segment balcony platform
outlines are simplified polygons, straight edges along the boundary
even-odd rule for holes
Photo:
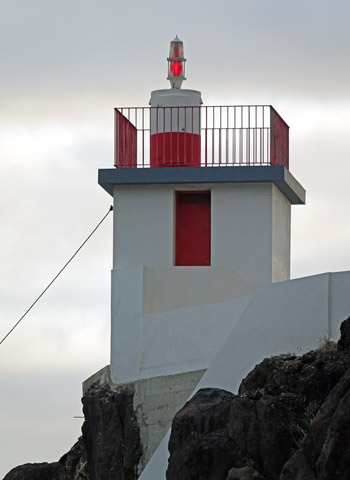
[[[249,183],[273,183],[285,196],[289,200],[291,204],[305,204],[305,190],[289,171],[286,167],[269,165],[270,166],[235,166],[213,167],[191,167],[145,168],[99,169],[98,182],[109,194],[113,196],[113,185],[137,185],[192,184]]]

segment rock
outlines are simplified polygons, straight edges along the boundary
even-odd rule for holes
[[[169,443],[169,449],[172,454],[169,461],[169,466],[166,476],[167,480],[179,479],[184,480],[196,479],[207,480],[225,480],[229,469],[234,466],[234,461],[239,455],[238,448],[235,443],[228,435],[227,427],[229,414],[231,407],[232,394],[223,390],[213,389],[202,389],[177,413],[173,422],[171,437]]]
[[[112,479],[125,480],[136,480],[138,476],[138,465],[142,452],[139,430],[135,413],[133,409],[133,388],[127,384],[113,389],[107,382],[102,386],[98,384],[92,385],[82,400],[85,419],[82,429],[87,458],[87,464],[90,480],[108,480]]]
[[[298,450],[286,463],[283,468],[281,473],[280,480],[317,480],[312,470],[308,464],[302,451],[303,450]]]
[[[242,468],[232,468],[229,472],[227,477],[226,480],[260,480],[262,477],[258,474],[257,473],[255,469],[251,467],[244,467]]]
[[[267,383],[269,379],[273,376],[288,362],[295,360],[296,356],[294,355],[281,355],[265,359],[259,364],[249,373],[245,379],[243,379],[239,388],[239,394],[244,394],[248,396],[255,396],[255,392],[259,390],[260,394],[265,393],[265,388]]]
[[[25,464],[14,468],[5,476],[3,480],[66,480],[66,476],[64,466],[60,463],[57,462],[53,463],[43,463]]]
[[[80,437],[74,445],[69,452],[62,456],[59,461],[65,468],[66,480],[89,480],[87,468],[87,459],[84,441],[83,442],[83,437]]]
[[[283,355],[263,360],[263,362],[255,367],[242,382],[239,389],[239,394],[244,394],[252,398],[257,389],[262,393],[271,395],[290,394],[297,394],[306,398],[310,409],[317,410],[319,404],[336,384],[348,366],[350,349],[349,352],[341,354],[336,351],[323,352],[319,351],[312,351],[300,357],[288,355]],[[254,383],[257,378],[258,384]]]
[[[248,454],[256,463],[261,464],[260,447],[260,432],[257,415],[256,405],[256,401],[243,397],[232,396],[227,427],[229,437],[233,439],[239,448],[241,452],[247,452]]]
[[[350,471],[350,367],[322,404],[311,424],[309,433],[302,447],[304,453],[310,465],[317,474],[317,478],[324,479],[341,480],[347,478]]]
[[[86,453],[82,437],[80,438],[68,453],[61,457],[60,462],[25,464],[11,470],[4,478],[7,480],[90,480],[87,473]]]
[[[340,351],[349,351],[350,349],[350,316],[348,319],[343,321],[340,328],[341,332],[341,336],[338,342],[337,346],[337,350]]]
[[[260,456],[262,460],[262,470],[269,480],[278,480],[284,464],[289,458],[292,451],[297,448],[297,442],[300,436],[298,426],[303,415],[304,400],[298,396],[290,394],[283,394],[278,396],[265,395],[256,403],[256,407],[260,433]]]

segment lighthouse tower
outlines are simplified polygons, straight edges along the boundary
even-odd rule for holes
[[[290,219],[291,205],[305,203],[305,191],[289,171],[288,126],[271,105],[203,106],[200,91],[181,89],[186,74],[183,43],[177,36],[171,43],[168,64],[169,89],[152,91],[149,107],[115,108],[115,168],[99,170],[99,184],[114,198],[113,264],[111,294],[111,363],[109,367],[110,380],[117,385],[131,383],[135,389],[135,409],[138,413],[146,464],[168,429],[173,416],[189,397],[204,373],[215,357],[259,287],[290,279]]]

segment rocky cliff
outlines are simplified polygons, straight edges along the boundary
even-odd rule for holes
[[[290,354],[266,359],[254,368],[242,382],[238,395],[219,389],[202,389],[175,415],[169,445],[170,455],[166,480],[348,480],[350,476],[350,318],[341,325],[341,337],[337,345],[326,342],[318,349],[300,357]],[[133,392],[131,387],[114,388],[107,384],[101,386],[96,384],[91,387],[83,398],[85,421],[82,429],[83,435],[68,454],[64,455],[58,462],[49,464],[30,464],[17,467],[7,474],[5,480],[136,480],[139,474],[139,464],[142,450],[136,416],[133,410]]]
[[[327,342],[318,350],[299,357],[292,355],[285,355],[263,360],[242,382],[237,396],[223,390],[213,389],[200,390],[177,414],[174,419],[169,444],[170,455],[167,480],[209,479],[214,480],[348,480],[350,476],[350,318],[341,325],[341,338],[336,346]]]

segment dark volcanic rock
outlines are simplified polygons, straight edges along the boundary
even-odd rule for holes
[[[85,445],[82,437],[81,436],[74,445],[69,452],[62,456],[59,462],[65,467],[66,480],[89,480],[87,468],[87,459]]]
[[[260,453],[262,469],[269,480],[278,480],[282,467],[288,459],[291,451],[297,447],[297,439],[299,432],[295,430],[303,413],[304,401],[295,395],[288,394],[275,396],[267,395],[262,396],[256,403],[256,407],[259,424],[260,438]]]
[[[133,390],[131,386],[124,386],[114,390],[107,383],[102,386],[96,384],[91,387],[83,398],[83,408],[85,419],[82,429],[85,446],[87,454],[89,476],[89,480],[109,480],[113,479],[124,480],[136,480],[138,476],[138,465],[142,452],[138,425],[135,413],[133,409]]]
[[[239,466],[239,452],[236,444],[228,435],[228,418],[231,406],[232,394],[223,390],[211,389],[203,389],[194,396],[178,413],[175,417],[172,428],[172,433],[169,445],[170,452],[174,452],[170,459],[167,480],[179,479],[183,480],[198,479],[224,480],[229,469],[234,466],[234,458]]]
[[[256,402],[251,399],[243,397],[238,397],[232,395],[228,420],[228,434],[231,439],[233,439],[239,448],[240,452],[247,452],[254,462],[261,463],[260,448],[260,433],[256,408]]]
[[[317,480],[313,471],[307,462],[305,458],[304,453],[299,449],[288,461],[284,466],[279,480]]]
[[[86,455],[82,436],[79,439],[69,452],[62,457],[59,462],[26,464],[22,465],[11,470],[4,478],[4,480],[89,480],[86,469]]]
[[[250,467],[244,467],[242,468],[232,468],[229,472],[227,478],[226,476],[226,480],[261,480],[262,478],[256,471],[254,468]]]
[[[324,401],[311,424],[308,436],[303,447],[303,451],[310,465],[317,474],[317,478],[337,480],[350,478],[350,369],[348,369],[336,386]]]
[[[341,337],[338,342],[337,346],[337,350],[340,351],[349,351],[350,349],[350,316],[348,319],[343,322],[342,323],[340,329],[341,333]]]
[[[57,462],[53,463],[43,463],[25,464],[14,468],[5,476],[3,480],[66,480],[66,476],[64,466],[60,463]]]
[[[336,348],[328,341],[318,349],[300,357],[293,355],[283,355],[265,360],[255,367],[241,383],[238,396],[216,389],[207,389],[198,392],[175,417],[169,443],[170,458],[167,473],[167,480],[350,480],[350,318],[341,325],[341,337]]]

